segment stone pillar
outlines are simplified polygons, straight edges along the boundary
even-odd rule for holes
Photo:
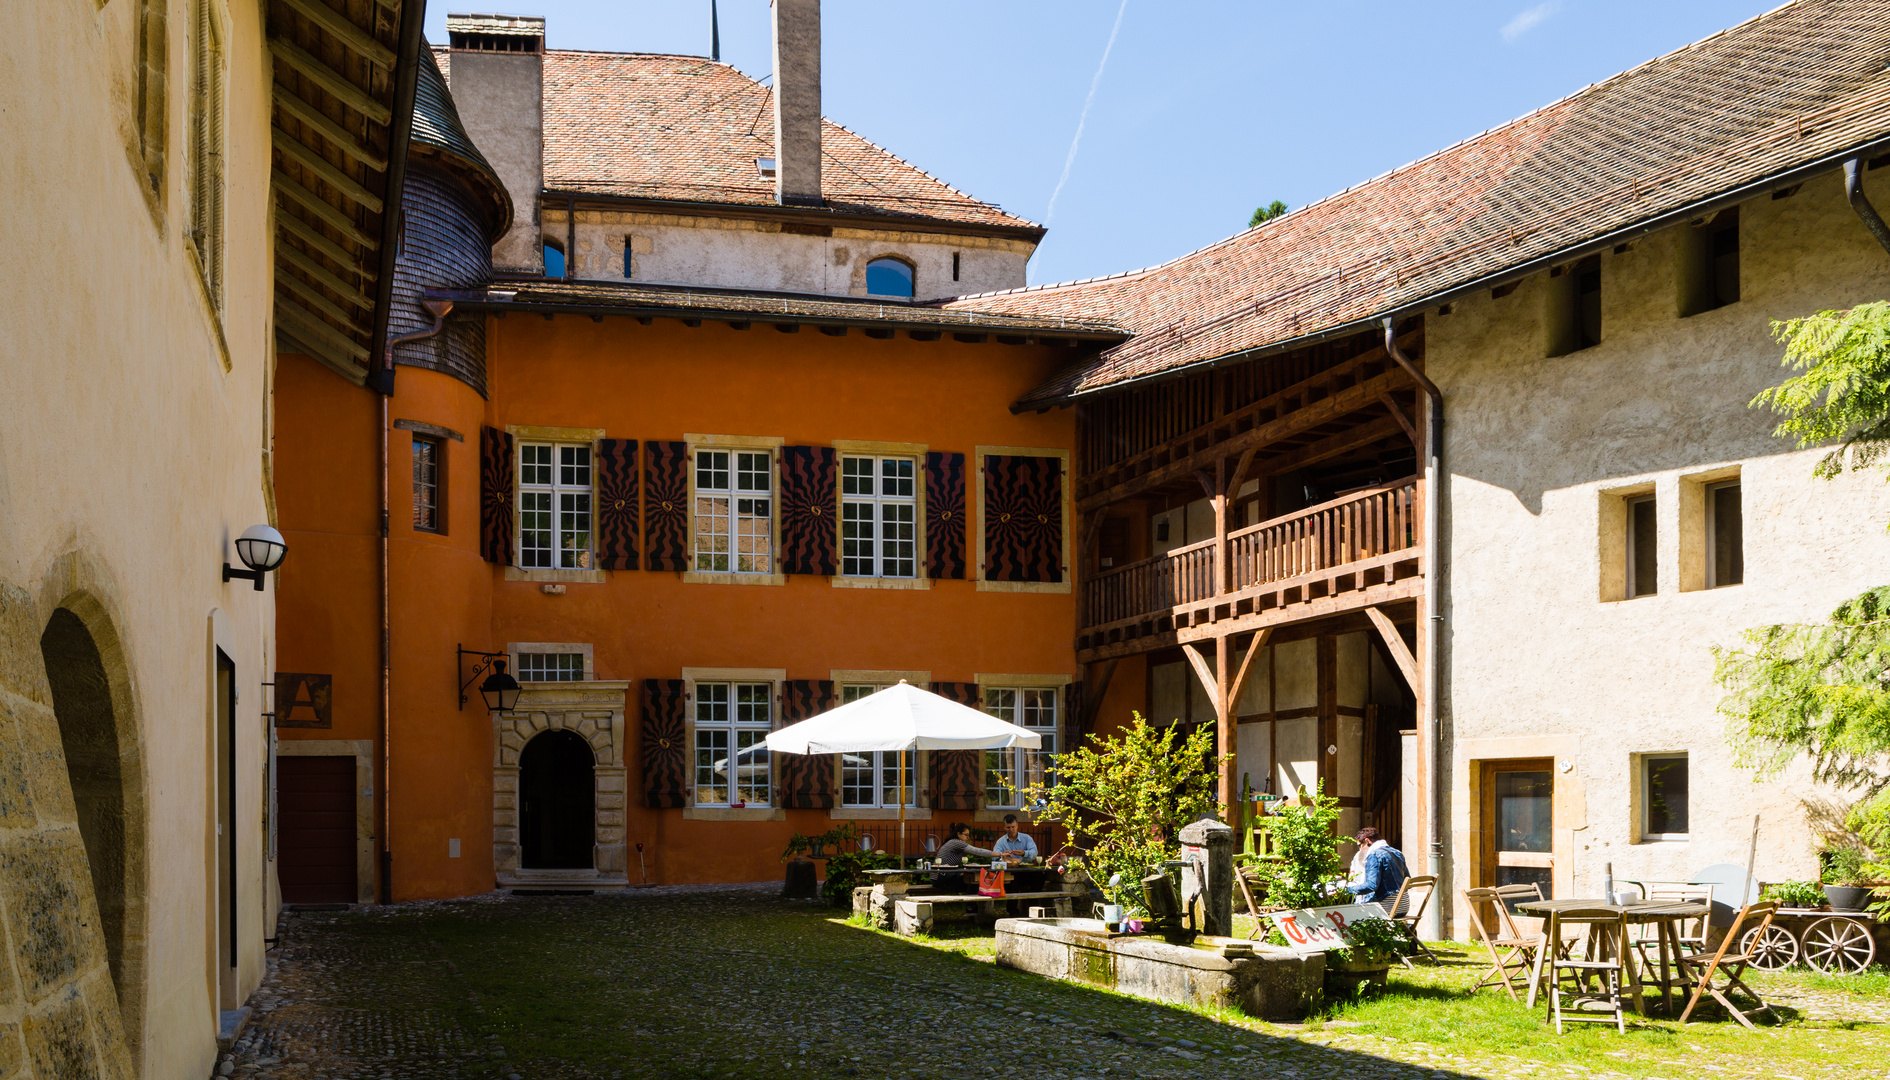
[[[1200,931],[1211,936],[1232,936],[1233,854],[1234,831],[1229,825],[1211,818],[1203,818],[1184,827],[1178,836],[1183,847],[1183,858],[1205,868],[1203,884],[1205,915]]]

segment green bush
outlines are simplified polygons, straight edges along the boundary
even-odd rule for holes
[[[1777,902],[1786,907],[1814,907],[1824,904],[1826,899],[1819,883],[1811,881],[1787,881],[1767,885],[1762,894],[1762,899]]]
[[[1379,918],[1368,918],[1349,923],[1342,932],[1348,947],[1332,952],[1345,954],[1340,959],[1347,961],[1354,959],[1365,961],[1391,958],[1402,954],[1408,949],[1408,940],[1399,926],[1391,920]]]
[[[868,870],[897,868],[898,860],[892,856],[856,850],[844,850],[833,855],[827,860],[825,894],[828,902],[837,905],[850,904],[853,889],[872,884]]]
[[[1306,803],[1281,805],[1259,822],[1269,838],[1270,857],[1253,863],[1253,879],[1265,885],[1267,903],[1291,909],[1313,908],[1329,903],[1319,886],[1343,874],[1345,868],[1338,854],[1340,840],[1335,831],[1340,815],[1338,799],[1323,794],[1323,783],[1315,793],[1302,788],[1299,793]]]

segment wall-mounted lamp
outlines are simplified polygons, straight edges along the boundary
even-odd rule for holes
[[[222,581],[227,582],[235,578],[252,579],[256,591],[263,591],[265,574],[278,568],[286,555],[286,543],[280,533],[272,527],[259,524],[246,529],[235,542],[237,553],[246,570],[233,569],[226,561],[223,567]]]
[[[459,704],[462,711],[468,699],[468,690],[481,673],[491,669],[491,673],[479,684],[479,691],[489,711],[511,712],[515,709],[521,690],[520,684],[507,672],[508,658],[507,653],[489,653],[457,647],[457,660],[460,670],[464,670],[464,657],[471,656],[481,658],[459,688]]]

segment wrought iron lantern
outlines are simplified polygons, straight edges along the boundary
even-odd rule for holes
[[[521,690],[520,684],[507,672],[508,654],[484,652],[465,649],[457,646],[458,661],[462,670],[464,658],[470,656],[481,658],[459,688],[459,703],[462,710],[468,699],[467,691],[482,672],[491,671],[479,685],[479,692],[489,711],[509,712],[515,710]]]

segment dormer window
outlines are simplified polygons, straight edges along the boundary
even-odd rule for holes
[[[763,179],[772,179],[776,177],[777,167],[777,162],[775,158],[762,157],[755,160],[758,176]]]
[[[914,270],[910,264],[895,258],[879,258],[868,263],[866,274],[866,291],[868,295],[911,299],[914,295]]]
[[[565,255],[561,248],[553,243],[547,241],[543,247],[544,271],[547,278],[565,278]]]

